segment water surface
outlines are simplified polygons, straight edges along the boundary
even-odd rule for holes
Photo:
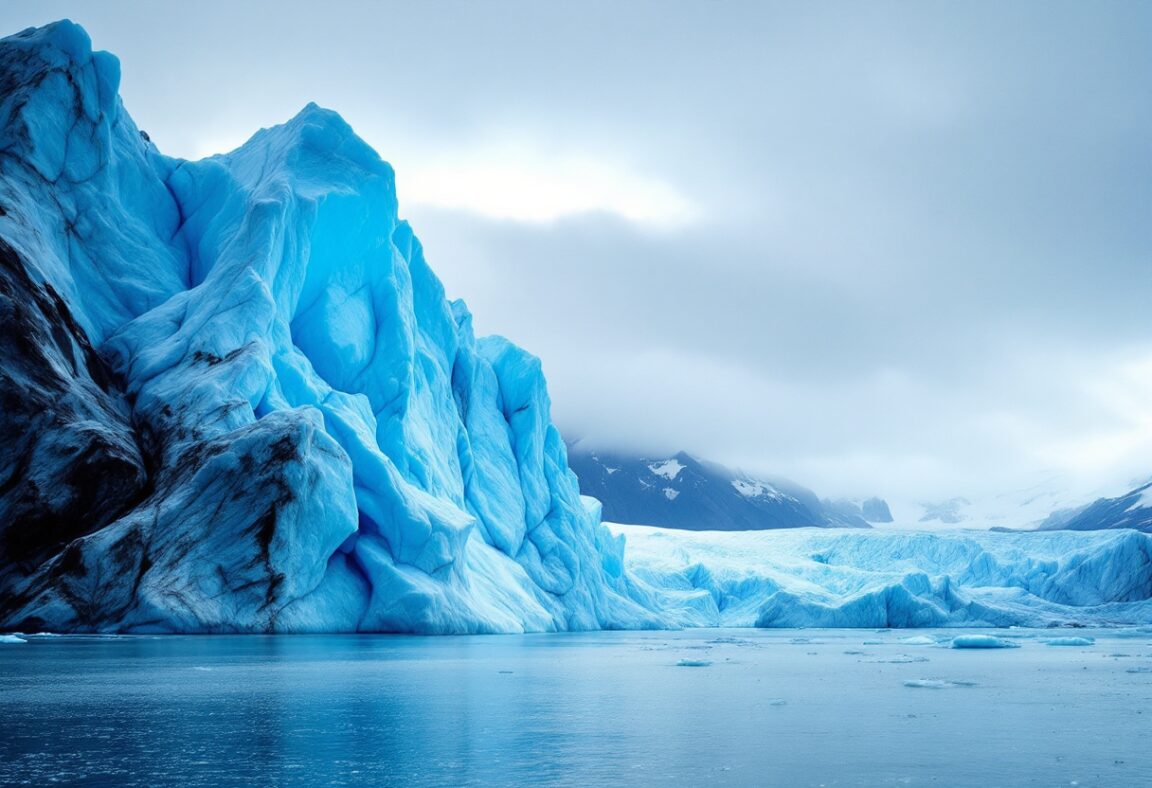
[[[155,785],[285,784],[646,786],[651,785],[1152,785],[1152,630],[1092,631],[1092,646],[1047,646],[1040,640],[1069,632],[1006,631],[1022,648],[974,651],[900,642],[923,635],[944,641],[956,631],[740,630],[469,637],[327,636],[31,637],[26,644],[0,645],[0,783]]]

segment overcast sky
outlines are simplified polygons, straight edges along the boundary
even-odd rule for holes
[[[121,57],[125,106],[164,152],[191,158],[233,148],[259,127],[286,121],[310,100],[337,110],[396,167],[402,214],[411,219],[451,296],[467,299],[479,331],[504,334],[542,357],[561,430],[600,446],[663,452],[683,449],[748,470],[789,476],[826,494],[929,498],[1013,488],[1045,469],[1079,480],[1152,474],[1152,2],[737,3],[719,2],[423,3],[30,3],[9,1],[0,6],[4,34],[67,15],[87,27],[96,45]]]

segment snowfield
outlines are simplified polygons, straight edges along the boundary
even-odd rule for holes
[[[625,568],[653,590],[663,607],[685,626],[831,627],[1102,626],[1152,623],[1152,535],[1131,531],[1014,533],[978,532],[912,533],[815,529],[733,532],[683,531],[641,526],[610,524],[612,531],[625,538]]]

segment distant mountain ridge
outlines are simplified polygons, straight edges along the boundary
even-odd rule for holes
[[[1152,533],[1152,478],[1114,481],[1103,486],[1084,488],[1083,483],[1060,473],[1045,472],[1040,474],[1027,486],[994,494],[957,496],[941,500],[896,504],[895,528],[912,531],[926,525],[935,528],[1007,531],[1098,530],[1131,529]]]
[[[1040,526],[1038,530],[1098,530],[1131,529],[1152,533],[1152,481],[1149,481],[1121,495],[1097,499],[1082,507],[1053,512]]]
[[[785,479],[759,478],[680,452],[670,457],[654,457],[590,450],[577,443],[569,445],[569,465],[579,478],[581,493],[601,500],[605,521],[650,525],[689,530],[757,530],[804,527],[833,527],[870,528],[870,522],[891,522],[887,503],[877,497],[861,503],[849,500],[823,501],[813,491]]]

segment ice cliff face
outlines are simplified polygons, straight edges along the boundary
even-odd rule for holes
[[[137,129],[118,99],[119,63],[111,54],[93,51],[83,29],[64,21],[0,40],[0,396],[0,627],[67,630],[482,632],[640,626],[664,623],[622,571],[622,543],[600,525],[598,506],[581,498],[551,417],[540,361],[502,338],[476,339],[464,303],[449,303],[408,224],[398,219],[393,172],[336,114],[311,105],[284,126],[263,130],[234,153],[193,162],[166,157]]]
[[[627,568],[655,590],[663,607],[687,626],[823,627],[1070,626],[1152,623],[1152,535],[1129,530],[1090,532],[1009,533],[979,532],[921,533],[809,529],[745,532],[688,532],[638,526],[610,526],[628,540]]]

